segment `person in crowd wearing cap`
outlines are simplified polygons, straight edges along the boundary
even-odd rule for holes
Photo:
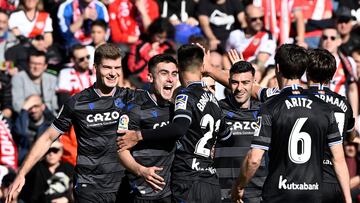
[[[360,35],[357,33],[353,31],[353,26],[356,19],[351,13],[350,9],[346,7],[339,7],[336,13],[336,27],[341,37],[342,44],[340,45],[340,49],[345,55],[350,56],[351,54],[352,49],[356,48],[355,47],[360,45]]]

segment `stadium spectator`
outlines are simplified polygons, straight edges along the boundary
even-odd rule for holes
[[[346,7],[339,7],[339,8],[336,12],[336,26],[337,30],[340,35],[342,43],[341,44],[339,48],[341,52],[347,56],[351,55],[352,48],[353,49],[358,46],[360,46],[360,34],[355,32],[355,30],[353,30],[353,24],[356,19],[351,13],[350,9]]]
[[[303,1],[302,10],[303,15],[305,24],[305,42],[308,46],[308,48],[319,48],[320,39],[322,34],[322,30],[327,27],[331,26],[332,22],[332,15],[333,7],[332,0],[316,1],[308,0]]]
[[[252,3],[245,8],[245,18],[247,23],[247,27],[243,31],[239,29],[231,32],[227,41],[226,50],[235,49],[242,54],[245,60],[256,64],[260,69],[263,73],[269,61],[272,62],[276,47],[276,43],[273,39],[271,33],[264,30],[263,23],[263,19],[264,15],[261,7],[255,7]]]
[[[131,45],[137,42],[141,34],[142,33],[146,32],[151,23],[157,18],[159,17],[159,10],[157,2],[154,0],[114,0],[109,6],[109,14],[110,18],[109,25],[111,28],[111,37],[113,42],[125,45],[120,48],[126,47],[126,45]],[[128,48],[124,51],[128,52]]]
[[[22,0],[21,3],[22,9],[11,14],[9,20],[9,27],[15,36],[22,38],[32,39],[38,36],[43,36],[44,42],[42,50],[44,51],[47,47],[51,46],[53,42],[52,33],[53,30],[52,25],[52,20],[47,12],[42,11],[37,8],[39,5],[39,0]],[[36,43],[35,41],[31,43]]]
[[[27,97],[33,94],[37,94],[40,95],[46,106],[54,115],[58,109],[57,98],[55,91],[57,80],[57,78],[49,73],[46,72],[47,66],[47,59],[45,53],[40,51],[32,51],[29,56],[28,61],[29,66],[28,70],[20,72],[14,76],[11,80],[12,88],[13,108],[15,112],[20,113],[23,103]]]
[[[201,28],[205,35],[209,39],[210,50],[216,50],[218,46],[224,51],[226,45],[226,41],[231,31],[235,28],[236,24],[241,24],[241,28],[242,27],[246,26],[244,19],[243,5],[241,1],[233,0],[200,0],[198,7],[198,15],[199,21]]]
[[[0,109],[5,118],[6,118],[10,119],[12,116],[12,102],[11,83],[11,78],[7,71],[7,70],[2,69],[1,71],[0,69]]]
[[[1,63],[5,61],[5,51],[10,47],[16,44],[17,42],[17,40],[15,36],[8,28],[8,21],[9,17],[7,13],[3,10],[0,9],[0,63]]]
[[[91,44],[86,46],[87,49],[90,56],[89,62],[88,64],[90,69],[93,69],[94,55],[95,49],[101,45],[106,43],[107,39],[107,33],[108,27],[107,23],[103,20],[97,20],[93,22],[91,26],[91,34],[92,42]]]
[[[38,95],[33,94],[29,96],[25,99],[24,103],[20,112],[16,119],[13,131],[13,136],[18,146],[18,151],[19,161],[20,165],[30,149],[35,140],[50,126],[54,118],[55,118],[53,114],[47,110],[45,105],[42,101],[42,98]]]
[[[62,3],[59,8],[58,13],[59,24],[62,36],[63,36],[66,48],[70,48],[74,45],[80,43],[84,45],[88,45],[92,42],[91,35],[91,26],[92,22],[98,19],[101,19],[108,23],[109,19],[107,9],[104,4],[97,0],[69,0]]]
[[[351,11],[352,15],[356,17],[357,24],[359,24],[360,22],[360,2],[355,0],[340,0],[339,3],[339,7],[340,7],[344,6],[349,8]]]
[[[270,31],[275,39],[279,45],[286,43],[289,43],[295,40],[298,45],[305,47],[308,47],[304,40],[305,27],[304,18],[302,12],[302,1],[298,0],[291,1],[275,0],[254,0],[253,3],[255,6],[259,6],[263,8],[264,14],[264,21],[265,29]]]
[[[354,118],[355,116],[356,120],[359,114],[358,108],[359,110],[359,95],[357,85],[357,78],[358,80],[356,69],[356,65],[354,61],[351,57],[344,55],[339,49],[341,44],[341,40],[339,32],[334,28],[328,28],[323,30],[322,36],[320,44],[321,44],[321,48],[325,49],[332,53],[336,60],[337,69],[334,76],[332,81],[330,83],[330,89],[335,92],[343,96],[347,97],[353,110]]]
[[[129,54],[128,61],[128,68],[133,76],[139,81],[137,86],[140,87],[149,80],[147,78],[149,72],[148,70],[147,63],[150,59],[152,57],[158,54],[164,53],[168,49],[173,49],[174,47],[173,43],[171,39],[173,38],[174,34],[174,29],[167,19],[162,18],[158,18],[149,26],[146,39],[140,40],[131,46],[131,50]]]
[[[346,163],[349,171],[350,179],[350,183],[352,199],[354,203],[358,203],[360,201],[359,197],[360,193],[360,174],[359,172],[360,168],[360,164],[358,148],[358,143],[346,141],[344,143],[344,148]]]
[[[72,192],[72,186],[74,170],[73,166],[66,162],[61,162],[61,156],[63,152],[62,144],[58,141],[54,141],[51,145],[44,158],[42,161],[36,164],[26,177],[28,181],[24,186],[22,193],[18,197],[28,203],[51,202],[66,202],[70,203],[73,202]]]

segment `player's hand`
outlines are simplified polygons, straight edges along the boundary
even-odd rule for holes
[[[242,53],[238,53],[235,49],[232,49],[228,51],[228,55],[229,59],[230,60],[232,65],[239,61],[243,61],[244,59]]]
[[[213,39],[209,41],[209,44],[210,50],[216,50],[218,46],[221,42],[217,39]]]
[[[241,200],[243,196],[244,192],[244,189],[240,188],[237,184],[235,184],[232,189],[231,192],[231,199],[236,202],[239,203],[243,203],[243,201]]]
[[[116,132],[122,136],[118,136],[117,139],[118,152],[122,152],[122,151],[131,149],[134,146],[140,141],[142,140],[142,137],[140,131],[128,130],[119,130]]]
[[[165,185],[164,179],[155,172],[160,171],[164,169],[154,166],[152,167],[142,167],[140,170],[140,174],[151,187],[156,191],[161,191]]]
[[[61,197],[59,198],[58,198],[51,200],[51,203],[67,203],[70,201],[65,197]]]
[[[20,175],[17,175],[14,181],[10,186],[8,192],[8,194],[6,194],[6,198],[5,203],[10,203],[14,200],[16,200],[23,187],[25,183],[25,178],[24,176],[19,174]]]

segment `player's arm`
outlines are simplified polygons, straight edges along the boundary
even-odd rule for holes
[[[264,149],[252,148],[254,149],[250,149],[250,150],[246,156],[242,164],[238,178],[233,187],[231,196],[234,201],[240,200],[243,194],[244,187],[248,184],[251,178],[252,178],[259,167],[261,163],[262,157],[264,153]]]
[[[359,107],[358,109],[359,101],[358,103],[359,99],[358,88],[356,82],[353,82],[349,84],[349,89],[348,96],[349,102],[352,108],[353,113],[355,120],[355,128],[358,121],[357,122],[357,118],[359,114]]]
[[[349,174],[347,166],[345,159],[344,152],[342,144],[342,138],[339,132],[339,129],[333,112],[331,113],[329,129],[327,133],[327,142],[333,156],[332,161],[339,183],[343,192],[344,198],[347,203],[352,201],[350,191],[350,181]]]
[[[342,144],[340,143],[341,144],[336,144],[330,147],[333,157],[332,162],[339,182],[346,202],[348,203],[352,201],[350,191],[350,180],[348,170],[346,163]]]
[[[9,203],[13,201],[14,197],[16,197],[21,191],[25,183],[25,177],[26,175],[32,168],[46,153],[50,147],[53,141],[59,137],[60,133],[55,128],[51,127],[49,127],[36,141],[32,147],[29,153],[26,157],[23,163],[18,172],[17,176],[14,181],[10,187],[9,192],[6,198],[6,203]]]
[[[155,173],[160,170],[161,172],[162,168],[154,166],[150,167],[146,167],[136,162],[136,161],[132,156],[129,150],[123,150],[118,153],[119,155],[120,160],[124,167],[132,173],[138,176],[142,176],[145,180],[155,191],[159,190],[163,190],[162,189],[165,184],[164,179],[160,176]]]
[[[124,135],[117,138],[117,143],[121,151],[132,148],[134,146],[140,141],[144,140],[145,141],[169,140],[178,140],[181,136],[185,135],[191,123],[191,121],[187,118],[181,117],[174,118],[173,123],[156,129],[144,129],[140,131],[128,130],[119,130],[117,132]]]

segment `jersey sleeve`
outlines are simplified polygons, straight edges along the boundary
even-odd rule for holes
[[[255,148],[259,149],[268,150],[270,146],[272,133],[272,117],[266,105],[263,105],[260,110],[258,119],[257,123],[258,127],[255,131],[254,133],[254,137],[251,144],[251,148]]]
[[[73,110],[74,106],[74,97],[71,97],[70,99],[66,101],[60,110],[57,117],[56,118],[53,122],[52,125],[52,127],[56,129],[59,133],[63,134],[63,133],[68,131],[70,128],[72,124],[72,119],[74,116]]]
[[[329,147],[330,147],[337,144],[342,144],[342,136],[340,134],[337,122],[336,121],[334,114],[334,112],[331,112],[330,118],[330,122],[329,127],[327,134],[327,142]]]
[[[225,120],[225,116],[224,116],[221,121],[220,127],[219,129],[219,133],[218,140],[221,142],[229,140],[232,135],[231,128],[231,126],[226,123]]]
[[[129,130],[140,130],[140,113],[141,109],[137,106],[133,107],[134,108],[129,109],[127,113],[129,117],[129,127],[128,125]],[[135,104],[130,103],[129,105],[128,103],[128,107],[132,105],[137,105]]]
[[[176,97],[175,101],[175,105],[173,121],[177,118],[185,118],[189,120],[191,124],[192,120],[192,102],[191,95],[185,92],[182,93],[179,93]]]

